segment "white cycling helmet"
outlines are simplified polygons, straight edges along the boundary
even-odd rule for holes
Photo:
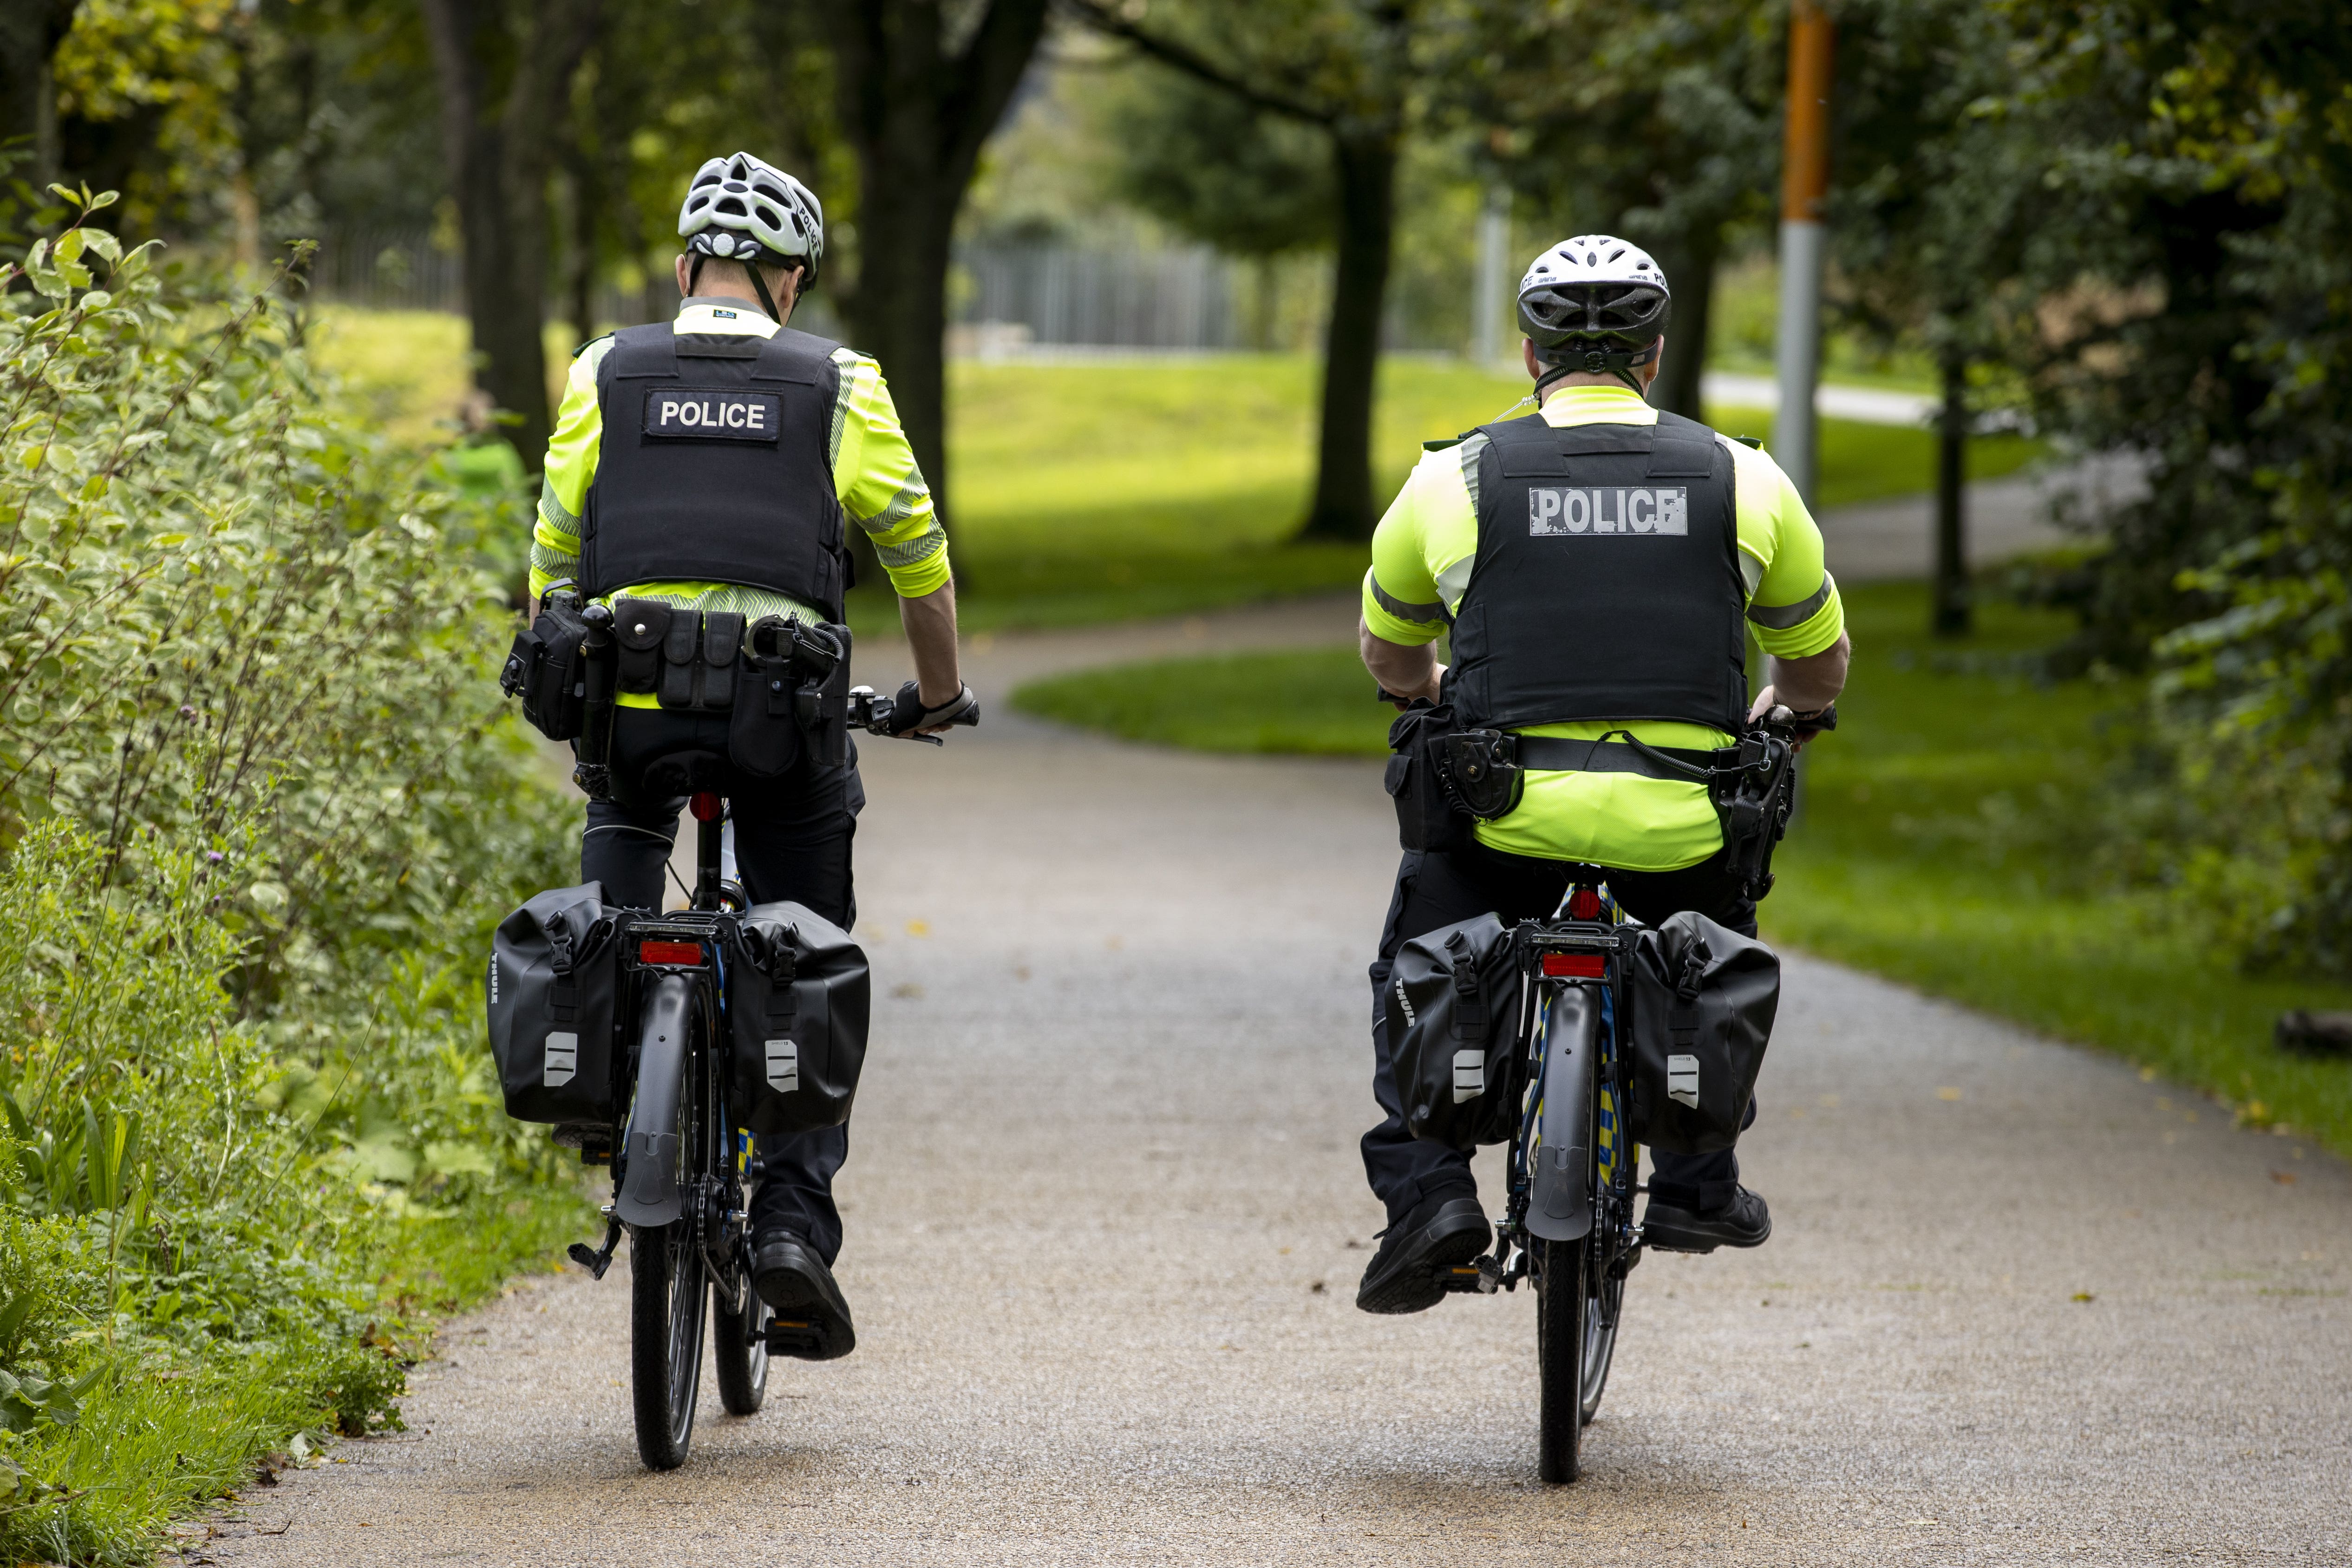
[[[818,198],[794,177],[744,152],[706,162],[695,174],[680,212],[677,231],[691,254],[769,266],[802,265],[805,270],[802,291],[814,286],[824,249],[824,219]]]
[[[1517,323],[1534,345],[1538,362],[1553,368],[1538,385],[1570,373],[1612,371],[1639,391],[1630,369],[1654,360],[1671,315],[1671,293],[1662,268],[1642,248],[1609,235],[1579,236],[1549,248],[1536,258],[1521,280],[1517,299]]]

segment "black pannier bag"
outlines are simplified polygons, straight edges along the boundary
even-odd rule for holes
[[[1393,1079],[1411,1134],[1466,1151],[1479,1144],[1507,1142],[1517,1131],[1525,1086],[1525,1065],[1516,1049],[1521,984],[1512,931],[1490,912],[1407,941],[1397,954],[1383,1000]]]
[[[869,972],[865,953],[848,933],[797,902],[773,902],[755,906],[742,915],[726,959],[733,1109],[737,1123],[761,1134],[788,1133],[838,1125],[848,1118],[863,1061],[869,1017]]]
[[[487,988],[488,1029],[509,1115],[519,1121],[612,1125],[618,1114],[614,1035],[619,959],[615,916],[604,904],[601,882],[541,892],[504,920],[495,932]]]
[[[1628,1130],[1632,1141],[1670,1153],[1700,1154],[1732,1148],[1744,1121],[1776,1015],[1780,985],[1780,962],[1770,949],[1696,912],[1683,911],[1639,933],[1629,967],[1624,1038],[1630,1044]]]
[[[517,636],[500,676],[500,688],[507,696],[520,696],[524,718],[550,740],[562,742],[576,739],[583,731],[585,694],[585,660],[583,647],[587,630],[576,596],[559,592],[545,595],[540,616]]]

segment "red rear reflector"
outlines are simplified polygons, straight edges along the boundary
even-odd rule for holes
[[[1604,976],[1605,957],[1599,953],[1549,952],[1542,955],[1540,963],[1541,974],[1548,977],[1600,979]]]
[[[654,964],[700,965],[703,962],[704,951],[700,943],[694,942],[647,940],[640,943],[639,962]]]
[[[1570,918],[1579,921],[1593,921],[1600,917],[1601,906],[1598,889],[1589,886],[1576,888],[1569,901],[1569,913]]]

